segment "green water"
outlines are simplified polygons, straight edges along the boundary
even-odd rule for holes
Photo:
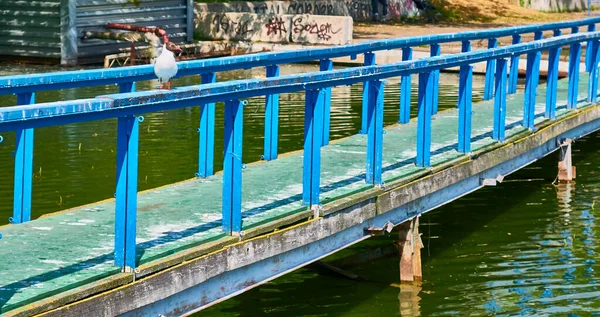
[[[486,188],[422,216],[420,229],[423,234],[423,284],[409,286],[398,286],[398,264],[393,235],[369,239],[329,257],[324,260],[359,276],[360,280],[352,280],[312,265],[277,279],[201,312],[197,316],[427,316],[452,315],[464,316],[513,315],[571,315],[586,316],[600,309],[600,293],[596,274],[595,207],[600,185],[600,170],[596,161],[598,135],[591,135],[574,144],[574,161],[577,166],[577,180],[574,184],[555,186],[551,184],[556,174],[556,154],[510,176],[499,186]],[[35,216],[112,197],[115,179],[116,120],[106,120],[36,130],[34,166],[33,211]],[[140,189],[144,190],[193,177],[197,162],[197,143],[198,107],[144,115],[146,120],[140,126]],[[354,134],[360,129],[361,85],[333,88],[332,113],[332,140]],[[302,146],[304,96],[300,94],[281,95],[280,152],[299,150]],[[244,162],[257,161],[262,153],[264,98],[251,99],[245,114]],[[0,180],[0,225],[11,215],[14,134],[3,133],[5,140],[0,146],[0,175],[8,176]],[[38,93],[38,102],[84,98],[117,91],[116,85]],[[456,101],[457,74],[441,74],[440,108],[454,107]],[[398,78],[388,80],[385,93],[386,125],[396,121],[398,112]],[[49,71],[54,68],[0,65],[0,75]],[[222,104],[217,111],[216,165],[219,170],[222,147]],[[219,80],[263,77],[263,70],[221,73]],[[315,71],[317,66],[284,66],[282,74]],[[476,75],[474,79],[474,99],[479,101],[484,79]],[[197,83],[198,78],[190,77],[174,81],[173,87]],[[155,80],[138,83],[139,91],[157,87]],[[11,96],[0,96],[0,106],[14,105],[15,98]],[[383,256],[360,262],[369,251]]]

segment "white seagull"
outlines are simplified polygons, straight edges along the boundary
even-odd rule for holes
[[[161,54],[155,59],[154,68],[154,72],[158,78],[161,85],[159,89],[163,89],[163,85],[166,84],[167,89],[170,90],[170,79],[176,75],[178,69],[173,51],[177,51],[181,52],[181,48],[172,42],[166,42],[162,48]]]

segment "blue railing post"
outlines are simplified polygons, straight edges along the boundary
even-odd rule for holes
[[[323,89],[324,93],[322,95],[324,108],[323,121],[324,119],[323,125],[322,146],[328,145],[330,137],[330,123],[331,101],[331,87]],[[333,69],[333,63],[331,59],[322,59],[320,62],[320,71],[328,71]]]
[[[539,67],[541,55],[541,50],[536,52],[530,53],[527,56],[527,63],[525,85],[524,108],[524,113],[523,126],[531,130],[534,130],[535,109],[537,90],[538,85],[539,81],[539,73],[540,67]]]
[[[399,123],[408,123],[410,120],[410,114],[411,92],[411,75],[412,74],[401,76],[400,93],[400,108]],[[402,61],[407,61],[412,60],[413,49],[409,47],[404,47],[406,48],[402,48]]]
[[[366,167],[366,182],[369,184],[378,185],[382,184],[382,160],[383,138],[383,126],[384,90],[384,82],[380,80],[375,80],[370,82],[369,87],[370,91],[369,96],[367,124],[367,144]]]
[[[367,124],[366,120],[367,115],[368,101],[369,87],[368,89],[369,82],[365,81],[363,85],[362,113],[361,122],[361,130],[358,132],[361,134],[366,134],[367,128]],[[375,54],[371,52],[364,53],[364,66],[372,66],[376,64],[376,58]]]
[[[264,143],[264,153],[261,159],[267,160],[267,161],[276,159],[278,155],[278,140],[279,94],[265,95],[266,103],[265,110]],[[280,67],[277,65],[266,66],[266,77],[277,77],[280,73]]]
[[[226,101],[225,107],[224,124],[224,152],[223,169],[222,222],[223,231],[230,234],[239,233],[242,229],[242,217],[241,213],[242,201],[242,151],[243,129],[243,107],[245,103],[238,100]]]
[[[562,31],[561,29],[557,29],[553,31],[553,36],[556,37],[560,36],[562,35]]]
[[[128,82],[124,83],[120,83],[119,86],[119,92],[122,93],[126,93],[133,92],[136,90],[136,86],[135,82]]]
[[[215,125],[215,103],[200,105],[200,120],[198,132],[199,132],[199,158],[198,171],[196,174],[197,177],[207,177],[213,175],[214,171],[214,139],[215,131],[214,133]],[[216,82],[216,73],[205,73],[201,75],[202,84],[212,83]]]
[[[118,118],[117,127],[117,171],[116,180],[115,245],[115,266],[123,267],[126,271],[130,271],[136,267],[136,220],[137,198],[138,164],[138,152],[139,123],[144,117],[127,116]]]
[[[468,40],[461,42],[461,53],[471,52],[471,42]]]
[[[519,66],[520,55],[515,54],[511,58],[510,72],[509,76],[508,91],[509,94],[513,94],[516,93],[518,80]],[[512,36],[512,45],[521,43],[522,36],[517,34]]]
[[[589,52],[590,56],[590,70],[588,86],[588,96],[587,101],[591,103],[596,103],[598,94],[598,63],[600,62],[599,57],[599,46],[600,42],[597,40],[593,40],[587,44],[593,46]]]
[[[433,76],[432,99],[432,114],[436,114],[438,111],[439,86],[440,70],[435,70],[431,72]],[[430,56],[440,56],[441,52],[441,49],[439,44],[435,43],[430,45]]]
[[[321,143],[321,132],[323,128],[323,99],[320,95],[324,93],[322,89],[307,90],[305,100],[304,144],[303,165],[303,204],[313,207],[319,205],[320,185],[320,163],[321,159],[320,155]],[[365,123],[367,117],[364,117]]]
[[[491,59],[486,62],[486,73],[485,78],[484,89],[483,100],[489,100],[493,98],[494,88],[494,73],[496,66],[496,59]],[[489,38],[488,41],[488,48],[496,48],[498,42],[496,38]]]
[[[468,41],[462,41],[461,46],[461,53],[466,53],[471,51],[471,42],[467,40]],[[459,91],[464,90],[465,87],[462,87],[460,86],[466,84],[466,81],[462,81],[459,77]],[[464,69],[460,68],[458,69],[462,70]],[[468,88],[471,89],[473,88]],[[466,69],[465,70],[466,72]]]
[[[31,217],[32,180],[33,166],[34,128],[16,130],[16,143],[15,160],[14,183],[13,215],[9,222],[17,224],[30,221]],[[17,104],[22,105],[35,104],[35,92],[29,92],[23,93],[17,95]]]
[[[498,59],[497,62],[495,86],[494,109],[494,120],[493,139],[500,141],[504,141],[505,137],[506,107],[506,98],[507,90],[506,92],[507,72],[507,59]]]
[[[579,78],[579,71],[581,52],[581,43],[573,43],[570,47],[569,65],[568,72],[569,81],[567,103],[567,109],[573,109],[577,107],[578,92]]]
[[[419,73],[418,100],[417,150],[416,165],[420,167],[430,167],[431,135],[431,121],[433,97],[433,76],[431,72]]]
[[[458,137],[458,151],[462,153],[466,153],[470,152],[471,138],[472,103],[472,73],[473,67],[470,65],[460,66],[459,80],[458,101],[459,112]]]
[[[586,71],[591,74],[592,68],[591,70],[592,65],[592,61],[593,51],[592,53],[593,46],[592,48],[593,44],[594,41],[588,41],[586,47],[586,54],[585,59]],[[595,32],[596,28],[596,24],[592,24],[588,25],[588,32]]]
[[[549,53],[548,64],[548,70],[546,92],[546,99],[545,118],[554,119],[556,118],[556,105],[557,101],[556,97],[558,84],[558,70],[560,57],[561,47],[550,49]]]

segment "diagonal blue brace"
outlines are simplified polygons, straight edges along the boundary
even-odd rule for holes
[[[302,196],[303,204],[313,207],[318,206],[320,202],[319,196],[320,194],[320,172],[321,158],[320,154],[321,148],[321,138],[323,126],[323,99],[320,95],[324,93],[320,88],[315,90],[307,90],[305,100],[304,144],[303,165],[303,192]]]
[[[376,185],[382,185],[382,160],[383,138],[384,93],[384,83],[380,80],[370,81],[369,87],[370,91],[369,96],[367,119],[367,144],[366,167],[366,183]]]
[[[493,139],[503,142],[505,139],[506,110],[506,98],[507,90],[506,92],[507,72],[507,60],[503,59],[498,59],[497,62],[495,86],[494,109],[494,120]]]
[[[200,105],[200,126],[198,130],[199,134],[199,156],[198,171],[196,174],[197,177],[207,177],[214,174],[214,160],[215,118],[215,103]],[[216,82],[216,73],[205,73],[201,75],[202,83],[204,84]]]
[[[578,88],[579,82],[579,70],[581,54],[581,43],[575,43],[570,46],[569,64],[568,73],[568,86],[567,109],[573,109],[577,107]]]
[[[223,174],[222,213],[222,227],[224,232],[231,235],[240,233],[242,229],[242,217],[241,213],[242,203],[242,151],[243,129],[243,107],[245,103],[238,100],[232,100],[225,103],[224,128],[224,149]]]
[[[138,164],[138,154],[139,122],[143,120],[143,117],[127,116],[118,118],[117,127],[117,159],[115,217],[115,242],[114,261],[115,265],[121,267],[127,272],[132,271],[136,266],[136,220],[137,198]]]
[[[401,78],[400,91],[400,106],[399,123],[408,123],[410,120],[411,87],[411,74],[407,75],[403,75]],[[407,47],[402,49],[402,61],[408,61],[412,59],[413,48]]]
[[[556,107],[557,101],[556,97],[558,84],[558,78],[559,64],[561,48],[557,46],[557,48],[550,49],[549,53],[548,62],[548,70],[546,92],[546,99],[545,118],[556,119]]]
[[[495,71],[496,59],[491,59],[486,62],[486,70],[484,88],[483,100],[490,100],[493,98]],[[488,41],[488,48],[496,48],[498,42],[496,38],[489,38]]]
[[[367,129],[367,125],[366,121],[368,104],[368,96],[369,90],[368,86],[370,81],[365,81],[363,85],[362,113],[361,120],[361,130],[358,132],[361,134],[366,134]],[[371,52],[364,53],[364,66],[372,66],[376,64],[376,58],[375,54]]]
[[[417,133],[417,149],[416,166],[423,167],[428,167],[432,164],[430,163],[431,141],[431,124],[433,96],[433,76],[431,72],[419,73],[418,100],[418,110]]]
[[[459,80],[458,103],[459,112],[458,137],[458,151],[462,153],[466,153],[470,152],[471,138],[472,107],[472,79],[473,67],[470,65],[460,66]]]
[[[527,56],[527,62],[525,84],[524,107],[524,113],[523,126],[530,130],[534,130],[535,109],[536,101],[537,89],[539,81],[541,50],[533,53],[529,53]]]
[[[510,72],[509,76],[508,91],[509,94],[515,94],[517,90],[518,76],[519,68],[520,55],[513,55],[511,58]],[[522,36],[518,34],[512,36],[512,44],[518,44],[521,42]]]
[[[33,127],[26,129],[20,129],[16,130],[16,141],[15,160],[14,183],[13,216],[8,220],[15,224],[26,222],[31,220],[32,177],[33,171],[33,159],[34,131]],[[17,104],[22,105],[35,104],[35,92],[23,93],[17,95]]]
[[[262,159],[269,161],[277,158],[278,154],[278,140],[279,94],[271,94],[265,96],[266,103],[265,110],[265,119],[264,152]],[[280,73],[280,67],[277,65],[266,66],[266,77],[277,77]]]
[[[323,125],[322,146],[328,145],[330,138],[330,123],[331,101],[331,87],[323,88],[324,92],[322,95],[324,108],[323,121],[324,119]],[[333,69],[333,63],[331,59],[322,59],[320,62],[320,71],[328,71]]]
[[[433,77],[432,96],[432,114],[436,114],[438,111],[439,86],[440,70],[438,69],[433,71],[432,72]],[[441,52],[441,49],[439,44],[435,43],[436,44],[431,44],[430,49],[430,56],[440,56]]]
[[[598,94],[598,65],[600,61],[599,58],[599,46],[600,42],[596,40],[591,42],[587,44],[592,46],[589,51],[590,57],[590,72],[588,86],[588,96],[587,101],[591,103],[596,103]]]

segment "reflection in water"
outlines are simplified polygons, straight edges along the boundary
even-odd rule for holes
[[[420,311],[420,305],[419,303],[421,299],[419,296],[419,292],[422,290],[421,283],[403,283],[399,285],[400,291],[398,295],[399,309],[401,316],[421,316]]]

